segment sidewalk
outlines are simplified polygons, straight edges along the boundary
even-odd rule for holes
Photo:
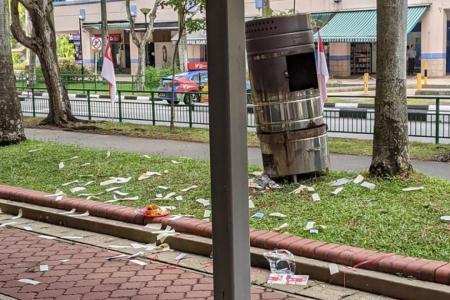
[[[66,131],[62,131],[39,129],[30,129],[26,128],[26,138],[44,141],[102,149],[107,149],[128,152],[136,152],[148,154],[158,154],[164,156],[183,156],[198,159],[209,159],[209,145],[201,143],[187,142],[167,140],[156,140],[121,136],[92,134]],[[335,154],[331,154],[331,169],[335,171],[358,171],[367,170],[370,165],[371,158],[366,156],[356,156]],[[415,160],[413,164],[416,170],[431,176],[439,177],[450,180],[450,164],[430,161],[419,161]],[[261,154],[259,149],[255,148],[248,148],[248,160],[250,164],[262,165]]]

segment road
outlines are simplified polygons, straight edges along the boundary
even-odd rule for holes
[[[26,134],[28,138],[42,141],[46,141],[64,144],[76,145],[93,148],[115,150],[129,152],[136,152],[146,154],[158,154],[164,156],[183,156],[198,159],[209,159],[209,144],[166,140],[158,140],[121,136],[92,134],[52,130],[36,129],[26,129]],[[337,171],[362,171],[367,169],[370,165],[370,157],[364,156],[359,156],[331,154],[331,169]],[[414,160],[413,164],[416,170],[431,176],[439,177],[450,180],[450,164],[437,162]],[[248,148],[248,159],[250,164],[262,165],[261,153],[258,148]]]

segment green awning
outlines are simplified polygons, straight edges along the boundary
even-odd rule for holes
[[[324,42],[341,43],[372,43],[376,42],[376,36],[377,32],[376,28],[377,20],[377,15],[376,10],[362,10],[358,11],[353,11],[337,12],[325,26],[319,31]],[[407,19],[407,33],[411,32],[415,27],[429,7],[427,6],[414,6],[408,8]],[[315,38],[317,41],[317,34],[315,34]]]

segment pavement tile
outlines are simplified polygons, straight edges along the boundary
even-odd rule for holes
[[[108,261],[107,258],[117,255],[118,253],[100,248],[57,240],[43,240],[34,234],[14,229],[0,230],[0,293],[22,300],[27,299],[51,299],[60,300],[109,299],[157,300],[172,299],[206,300],[213,299],[213,280],[210,275],[204,274],[157,262],[151,261],[145,266],[134,266],[127,260]],[[283,293],[269,291],[259,288],[252,288],[252,299],[297,299]],[[36,285],[29,285],[17,281],[21,278],[33,279],[41,283]],[[41,262],[49,265],[49,272],[37,272],[38,266]],[[18,252],[17,247],[19,243],[23,247],[27,247],[27,252]],[[29,247],[26,245],[37,245],[43,244],[39,247]]]

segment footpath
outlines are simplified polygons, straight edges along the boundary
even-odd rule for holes
[[[65,144],[75,145],[106,150],[114,150],[128,152],[136,152],[146,154],[156,154],[173,157],[180,156],[188,157],[198,159],[209,159],[209,145],[202,143],[152,139],[110,135],[104,135],[64,131],[40,129],[34,129],[26,128],[26,136],[30,139]],[[331,169],[335,171],[360,171],[367,170],[370,165],[371,158],[366,156],[359,156],[335,154],[331,154]],[[413,164],[416,170],[430,176],[438,177],[450,180],[450,164],[439,162],[414,160]],[[261,154],[259,148],[248,148],[248,158],[249,164],[262,165]]]

